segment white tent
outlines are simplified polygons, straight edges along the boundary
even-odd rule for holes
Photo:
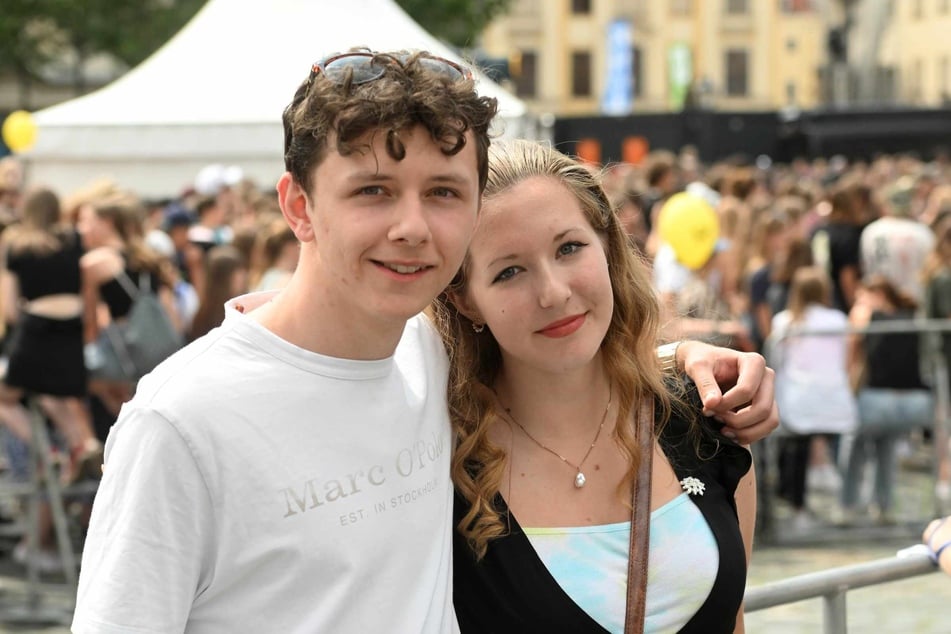
[[[188,185],[203,166],[212,163],[235,164],[264,188],[271,185],[283,171],[281,114],[300,82],[307,77],[312,63],[326,55],[363,45],[376,50],[423,49],[453,59],[459,56],[420,27],[391,0],[211,0],[181,31],[146,61],[103,89],[35,113],[38,143],[25,156],[31,182],[45,184],[65,193],[104,175],[147,196],[175,195]],[[479,77],[479,92],[499,99],[505,136],[522,136],[526,129],[526,109],[522,102],[486,78]]]

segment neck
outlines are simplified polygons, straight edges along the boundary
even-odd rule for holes
[[[616,412],[618,399],[616,394],[610,396],[609,379],[599,356],[587,367],[575,372],[553,375],[503,370],[495,384],[495,389],[502,407],[526,430],[537,438],[542,437],[552,440],[563,438],[588,437],[592,429],[599,425],[610,397],[612,401],[611,410]],[[605,428],[604,433],[608,434],[610,430]]]
[[[359,360],[376,360],[392,356],[401,338],[405,322],[397,325],[392,323],[367,323],[363,316],[341,315],[339,305],[331,294],[322,292],[321,288],[304,279],[301,274],[295,273],[286,286],[273,300],[253,313],[252,317],[284,340],[312,352],[337,358]]]

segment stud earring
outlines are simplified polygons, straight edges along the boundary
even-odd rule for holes
[[[472,322],[472,328],[474,332],[478,334],[483,332],[485,328],[485,324],[481,324],[474,322]]]

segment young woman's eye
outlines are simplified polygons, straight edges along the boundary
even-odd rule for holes
[[[517,267],[511,266],[513,267],[508,267],[503,270],[493,279],[493,283],[506,281],[512,278],[516,275],[517,271]]]
[[[566,242],[559,247],[557,252],[558,256],[570,255],[576,252],[587,245],[581,242]]]
[[[358,189],[358,195],[375,196],[382,195],[384,192],[384,188],[380,185],[369,185]]]

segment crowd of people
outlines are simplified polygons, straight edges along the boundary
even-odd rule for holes
[[[7,370],[0,396],[0,417],[11,447],[30,441],[23,399],[35,396],[66,444],[75,477],[102,477],[85,543],[74,631],[93,632],[135,628],[199,631],[227,629],[456,631],[501,631],[550,623],[553,630],[624,632],[634,555],[645,555],[640,617],[649,631],[743,631],[742,596],[753,537],[756,491],[749,445],[782,421],[781,490],[803,527],[810,521],[806,492],[824,477],[842,478],[842,518],[863,506],[861,479],[870,455],[878,464],[874,502],[883,521],[893,509],[894,460],[903,437],[929,430],[931,400],[916,334],[848,335],[845,328],[918,314],[951,316],[951,166],[903,156],[851,163],[840,158],[767,166],[727,161],[705,166],[693,150],[651,153],[642,165],[587,166],[540,143],[489,140],[495,103],[476,94],[468,69],[434,56],[355,52],[316,63],[284,113],[286,170],[274,194],[233,167],[209,165],[173,199],[143,200],[111,181],[66,194],[30,187],[4,197],[3,277]],[[188,346],[139,382],[101,380],[89,368],[88,353],[109,324],[125,319],[133,303],[123,278],[155,294]],[[671,196],[684,190],[702,198],[717,214],[718,238],[705,262],[685,264],[660,236],[658,219]],[[650,555],[636,552],[638,489],[646,477]],[[675,344],[671,368],[657,359],[656,344],[690,337],[726,345]],[[766,352],[777,368],[776,399],[793,404],[777,416],[772,375],[756,352]],[[797,329],[839,329],[839,334],[799,335]],[[56,373],[43,366],[55,346]]]
[[[884,524],[896,521],[894,489],[898,459],[910,450],[910,439],[932,442],[936,366],[951,353],[949,334],[919,332],[914,319],[941,320],[951,316],[951,160],[943,153],[927,160],[911,155],[883,155],[870,160],[824,159],[793,161],[790,165],[725,161],[705,167],[690,147],[676,153],[654,152],[642,166],[613,166],[606,180],[633,242],[653,262],[655,285],[669,307],[667,324],[683,331],[683,317],[691,317],[689,334],[725,341],[735,347],[763,352],[777,373],[777,397],[781,414],[777,495],[792,506],[794,528],[808,532],[821,520],[845,526],[868,516]],[[675,193],[697,187],[717,212],[721,235],[709,260],[693,268],[674,262],[656,227],[666,201]],[[818,517],[807,501],[807,490],[838,493],[838,505]],[[951,500],[951,470],[944,460],[934,489],[943,502]],[[875,469],[874,486],[864,483],[872,463]],[[696,301],[698,287],[706,297]]]
[[[281,217],[275,198],[221,165],[211,165],[186,184],[178,197],[149,201],[109,180],[96,181],[77,191],[60,192],[43,184],[25,184],[22,167],[11,157],[0,160],[3,192],[0,279],[5,369],[0,389],[0,417],[7,463],[17,481],[30,479],[29,448],[32,433],[29,408],[33,403],[51,422],[65,484],[100,479],[105,438],[123,403],[131,399],[138,376],[118,377],[95,372],[98,339],[106,336],[108,327],[127,319],[139,288],[155,295],[183,342],[199,338],[223,322],[225,299],[253,290],[281,288],[295,267],[299,244]],[[49,514],[44,510],[39,540],[31,555],[42,572],[62,569],[52,541]],[[28,550],[25,538],[13,552],[23,562]]]

